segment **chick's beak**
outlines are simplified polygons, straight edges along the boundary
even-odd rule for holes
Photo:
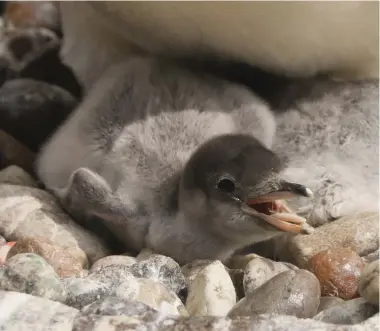
[[[250,193],[245,201],[242,205],[242,211],[249,215],[257,217],[268,223],[274,227],[282,231],[296,233],[311,233],[314,229],[307,224],[305,219],[297,215],[290,210],[285,203],[285,200],[300,196],[309,198],[313,197],[312,191],[308,188],[302,185],[281,180],[277,184],[275,189],[268,188],[265,193]]]

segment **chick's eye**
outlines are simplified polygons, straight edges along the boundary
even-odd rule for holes
[[[235,190],[235,184],[233,180],[229,179],[222,179],[218,182],[217,186],[219,190],[225,193],[233,193]]]

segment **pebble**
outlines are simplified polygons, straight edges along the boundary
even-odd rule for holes
[[[12,247],[8,254],[8,258],[21,253],[34,253],[44,258],[53,268],[59,277],[69,277],[80,276],[82,271],[82,264],[66,251],[60,247],[50,240],[44,237],[25,237],[25,238],[18,240],[16,244]]]
[[[0,291],[0,330],[13,331],[71,331],[74,319],[78,312],[78,310],[67,306],[61,303],[30,295],[11,291]]]
[[[318,280],[313,274],[306,270],[289,270],[276,275],[256,290],[240,300],[228,314],[230,317],[241,316],[252,316],[261,314],[284,315],[292,315],[301,318],[309,318],[315,316],[319,305],[320,297],[320,286]]]
[[[367,265],[363,270],[359,280],[359,292],[362,297],[368,302],[378,306],[379,304],[379,262],[380,261],[376,260]]]
[[[13,291],[24,293],[46,298],[51,300],[63,302],[66,300],[66,292],[64,286],[51,266],[47,264],[45,260],[36,254],[25,253],[27,254],[19,254],[7,260],[6,262],[0,270],[0,290]]]
[[[213,260],[195,260],[181,267],[181,271],[182,273],[185,277],[187,281],[187,283],[191,283],[202,270],[214,262]]]
[[[361,323],[378,312],[378,310],[372,305],[366,302],[361,298],[357,298],[355,299],[349,300],[342,303],[343,304],[333,306],[322,311],[314,317],[315,320],[322,321],[327,323],[348,325]]]
[[[75,308],[80,309],[104,297],[111,295],[111,289],[106,285],[100,282],[88,279],[76,278],[67,278],[62,280],[62,284],[63,283],[67,292],[67,298],[65,302],[67,305]]]
[[[136,263],[136,259],[132,257],[128,256],[120,255],[110,255],[98,260],[91,266],[90,271],[91,273],[95,273],[97,272],[104,267],[111,265],[117,265],[130,266]]]
[[[9,166],[15,165],[23,169],[29,173],[33,173],[34,167],[35,154],[22,144],[10,135],[4,131],[0,129],[0,170]]]
[[[148,324],[133,316],[112,316],[90,315],[83,316],[78,314],[75,319],[72,331],[116,331],[149,330],[182,331],[257,331],[284,331],[288,330],[297,331],[303,331],[307,330],[318,331],[370,331],[378,329],[378,322],[379,316],[374,316],[363,323],[352,327],[341,325],[330,324],[308,319],[298,319],[293,316],[276,316],[244,317],[229,318],[221,317],[196,317],[180,318],[169,316],[157,316],[151,321]]]
[[[279,258],[288,260],[298,266],[303,267],[307,264],[308,260],[317,253],[328,249],[340,247],[348,247],[355,251],[360,256],[366,255],[378,249],[379,245],[379,213],[373,212],[367,212],[359,214],[344,217],[319,227],[315,229],[314,233],[306,236],[302,235],[292,236],[287,243],[279,253]]]
[[[0,235],[0,247],[6,244],[7,242],[5,238]],[[1,171],[0,173],[1,175]]]
[[[109,265],[104,267],[97,270],[92,270],[86,278],[87,279],[97,281],[106,284],[113,291],[119,287],[123,283],[137,290],[133,290],[134,293],[138,291],[137,279],[131,274],[129,266],[121,265]]]
[[[250,261],[247,265],[244,271],[244,276],[243,283],[245,295],[253,292],[262,285],[275,276],[282,272],[290,270],[294,270],[298,269],[295,266],[291,267],[289,265],[279,262],[275,262],[271,260],[264,258],[255,258]]]
[[[145,279],[143,278],[138,280],[139,285],[139,290],[135,300],[142,302],[149,306],[166,314],[188,316],[188,313],[185,308],[183,304],[176,294],[165,286],[164,284],[155,281],[151,279]]]
[[[7,184],[18,185],[37,188],[38,186],[37,181],[28,173],[21,168],[15,165],[11,165],[0,171],[0,183]]]
[[[236,303],[236,294],[234,286],[230,276],[223,264],[219,261],[215,261],[204,268],[197,274],[189,285],[188,291],[188,295],[186,303],[186,308],[190,315],[199,316],[225,316],[232,308]]]
[[[11,248],[15,245],[15,242],[6,242],[1,245],[0,246],[0,265],[4,264],[8,257],[9,252]]]
[[[75,98],[68,92],[57,86],[44,82],[26,78],[8,80],[0,89],[0,128],[2,129],[33,151],[38,151],[41,146],[47,139],[67,117],[75,107],[77,102]]]
[[[261,256],[253,253],[249,254],[243,255],[236,254],[238,255],[233,255],[231,258],[226,261],[226,266],[231,269],[239,269],[244,270],[248,264],[250,262],[255,259],[259,259],[262,258]]]
[[[32,27],[44,27],[53,30],[60,30],[60,20],[58,7],[55,2],[47,1],[40,1],[36,2],[24,1],[7,1],[5,6],[4,17],[5,21],[13,27],[15,28]]]
[[[330,249],[317,253],[309,260],[308,269],[315,274],[319,281],[321,286],[321,292],[322,296],[332,296],[339,297],[343,299],[351,299],[358,296],[358,286],[359,278],[363,268],[363,263],[360,257],[353,251],[349,248],[338,248]]]
[[[178,263],[171,258],[163,255],[153,254],[148,257],[147,259],[141,260],[141,257],[137,259],[139,262],[130,266],[130,271],[135,277],[140,278],[148,278],[162,283],[177,294],[187,286],[185,278]]]
[[[2,184],[0,187],[0,231],[8,240],[17,241],[26,237],[46,237],[56,244],[64,249],[78,261],[80,261],[82,267],[86,268],[88,265],[88,260],[92,263],[105,256],[109,255],[109,250],[100,238],[94,234],[80,226],[68,215],[63,211],[53,196],[49,193],[40,189],[14,185]]]
[[[368,255],[362,257],[363,262],[366,264],[370,263],[376,260],[379,260],[379,254],[380,250],[378,248],[377,250],[373,252],[368,254]]]
[[[100,299],[85,307],[81,311],[81,315],[94,315],[92,314],[101,315],[105,315],[116,316],[120,315],[133,316],[138,316],[143,318],[147,313],[155,313],[159,311],[141,302],[132,300],[124,299],[112,296],[108,296]]]
[[[320,302],[318,309],[318,313],[326,309],[342,304],[344,301],[343,299],[336,297],[331,297],[327,296],[325,297],[321,297]]]

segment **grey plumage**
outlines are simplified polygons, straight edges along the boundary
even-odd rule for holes
[[[320,125],[309,133],[310,126],[317,123],[314,117],[321,118],[321,124],[328,118],[337,117],[336,125],[341,125],[344,116],[341,104],[342,92],[327,94],[324,99],[300,106],[302,111],[309,110],[309,114],[304,114],[295,109],[276,118],[269,107],[244,87],[199,73],[193,73],[174,64],[159,59],[135,58],[111,68],[96,84],[73,114],[53,136],[40,153],[37,163],[37,173],[47,188],[57,195],[64,207],[80,222],[95,217],[102,219],[112,232],[130,248],[138,250],[146,246],[184,263],[196,258],[211,258],[226,259],[236,250],[249,244],[271,238],[282,233],[264,222],[241,213],[235,202],[220,195],[216,187],[224,174],[232,175],[243,195],[254,192],[262,194],[277,185],[284,175],[295,183],[307,184],[318,193],[313,206],[301,198],[294,208],[307,215],[316,216],[316,223],[321,224],[323,212],[334,216],[336,202],[353,192],[357,194],[356,187],[364,188],[359,194],[372,194],[373,190],[360,183],[353,189],[350,185],[377,178],[378,174],[373,162],[359,160],[353,164],[357,171],[354,179],[343,182],[340,174],[330,182],[325,180],[319,183],[320,178],[338,175],[341,159],[333,156],[337,148],[345,152],[345,161],[356,154],[343,144],[334,144],[337,127]],[[372,154],[368,149],[373,147],[375,118],[374,101],[362,101],[376,97],[374,92],[368,96],[364,91],[356,107],[344,110],[357,120],[348,131],[364,133],[353,147],[366,149],[363,155]],[[330,97],[336,104],[328,115],[323,102]],[[315,141],[319,136],[330,137],[324,145]],[[283,170],[282,161],[287,155],[291,160],[287,168]],[[323,197],[318,195],[331,192],[334,185],[342,190]],[[297,131],[303,132],[301,138],[303,149],[297,142]],[[359,118],[368,118],[368,111],[373,119],[364,123]],[[373,89],[364,85],[357,87],[360,91]],[[364,169],[369,169],[371,175],[364,175]],[[279,158],[268,149],[273,147]],[[323,204],[330,196],[333,201]],[[279,133],[275,135],[276,120]],[[312,213],[319,208],[323,211]],[[339,212],[346,213],[344,207]],[[343,133],[336,136],[342,139]]]

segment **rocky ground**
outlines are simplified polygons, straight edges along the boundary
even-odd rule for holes
[[[33,174],[34,157],[40,145],[72,110],[80,99],[80,88],[70,70],[59,61],[60,35],[56,7],[48,2],[13,4],[5,8],[0,46],[0,272],[0,330],[64,330],[87,331],[162,330],[274,330],[332,330],[377,330],[379,326],[379,215],[375,213],[352,215],[320,227],[312,235],[291,237],[284,241],[274,260],[254,254],[237,255],[224,264],[219,261],[196,261],[181,267],[171,258],[145,250],[134,256],[130,254],[115,255],[99,237],[76,224],[73,219],[62,210],[53,196],[44,190]]]

